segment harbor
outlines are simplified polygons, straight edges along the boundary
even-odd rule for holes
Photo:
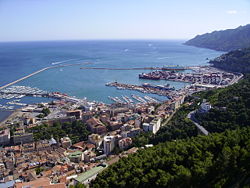
[[[177,82],[183,82],[193,84],[195,84],[206,87],[222,87],[231,84],[240,76],[239,74],[231,73],[219,70],[212,67],[206,66],[208,67],[203,66],[205,67],[198,67],[194,69],[193,68],[193,72],[187,73],[183,72],[165,71],[155,71],[147,73],[142,73],[138,75],[139,79],[156,80],[165,80]]]

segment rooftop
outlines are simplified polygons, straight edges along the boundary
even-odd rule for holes
[[[82,183],[83,182],[95,175],[97,174],[105,168],[106,167],[100,166],[99,166],[92,168],[92,169],[81,174],[76,178],[74,179],[77,181]]]

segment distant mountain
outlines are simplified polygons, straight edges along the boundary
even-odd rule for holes
[[[212,59],[209,63],[213,64],[214,67],[222,69],[229,71],[245,73],[250,73],[250,48],[246,48],[244,49],[240,49],[229,52],[218,57],[213,60]]]
[[[235,29],[230,29],[219,31],[215,31],[211,33],[207,33],[202,35],[198,35],[194,38],[184,43],[184,44],[199,47],[212,49],[220,51],[229,51],[238,49],[242,48],[246,48],[250,47],[250,24],[249,24],[245,26],[241,26]]]

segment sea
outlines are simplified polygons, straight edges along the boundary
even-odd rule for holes
[[[150,83],[157,85],[169,84],[177,89],[184,87],[187,83],[153,80],[142,80],[138,78],[139,73],[148,73],[150,70],[101,70],[79,69],[83,67],[125,68],[154,67],[161,67],[167,65],[192,66],[207,65],[209,60],[221,55],[223,52],[189,46],[182,44],[186,41],[180,40],[94,40],[86,41],[56,41],[22,42],[4,42],[0,43],[0,86],[4,85],[45,67],[56,65],[72,64],[79,63],[86,63],[86,64],[50,69],[35,75],[14,85],[36,87],[45,91],[53,92],[56,91],[80,98],[86,97],[89,101],[97,101],[107,103],[113,103],[107,96],[116,97],[120,97],[123,95],[131,96],[131,94],[136,94],[142,96],[149,95],[161,100],[167,100],[166,97],[141,93],[136,91],[118,90],[116,88],[104,86],[106,83],[115,81],[123,83],[136,84]],[[28,97],[24,97],[21,102],[28,104],[40,102],[46,102],[51,99]],[[0,110],[0,122],[11,112]],[[11,100],[0,99],[0,104],[4,105]]]

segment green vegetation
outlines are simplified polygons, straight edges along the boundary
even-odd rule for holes
[[[53,134],[53,136],[55,139],[59,139],[67,135],[71,138],[73,143],[76,143],[80,141],[87,140],[87,138],[90,133],[87,129],[85,124],[84,124],[80,121],[75,121],[72,123],[64,123],[62,124],[58,122],[54,123],[53,126],[46,125],[46,124],[38,126],[28,129],[29,132],[33,132],[34,138],[36,140],[50,139]]]
[[[232,51],[217,58],[209,62],[209,63],[213,64],[214,67],[229,71],[245,73],[250,73],[250,48],[244,48],[246,49],[241,49],[233,51]],[[250,43],[249,44],[250,46]]]
[[[43,108],[42,113],[46,116],[50,114],[51,113],[49,109],[50,108]]]
[[[151,138],[153,135],[151,132],[142,132],[141,134],[133,138],[132,139],[132,144],[133,142],[132,146],[137,147],[142,147],[149,143]]]
[[[39,118],[43,118],[47,116],[51,113],[49,109],[50,108],[43,108],[42,113],[36,116]]]
[[[150,138],[150,143],[155,144],[156,144],[167,141],[186,138],[194,136],[197,136],[198,133],[196,128],[194,124],[187,118],[187,114],[196,108],[197,108],[197,101],[193,98],[191,98],[186,101],[193,101],[193,105],[184,105],[177,111],[169,122],[163,127],[159,130],[155,136]]]
[[[86,186],[84,184],[78,183],[74,186],[75,185],[70,185],[69,188],[86,188]]]
[[[250,185],[250,117],[250,76],[245,76],[245,79],[236,84],[222,89],[212,90],[200,93],[188,98],[185,103],[176,113],[166,126],[162,128],[156,135],[142,135],[135,139],[151,143],[159,144],[151,148],[142,149],[127,158],[124,158],[99,174],[95,181],[92,182],[91,187],[189,187],[242,187]],[[188,113],[193,110],[198,108],[198,103],[202,101],[205,97],[214,107],[206,114],[197,116],[203,126],[212,133],[207,136],[197,136],[197,129],[190,120],[186,118]]]
[[[187,118],[187,114],[192,111],[196,109],[198,107],[197,103],[202,100],[198,99],[195,99],[194,97],[188,97],[185,102],[189,102],[193,103],[191,105],[185,104],[178,110],[177,111],[168,123],[163,127],[154,135],[150,132],[146,133],[145,132],[140,134],[140,135],[133,138],[133,146],[136,147],[141,147],[146,145],[147,144],[156,144],[164,142],[178,139],[182,139],[198,135],[198,133],[197,129],[193,123]]]
[[[184,44],[198,47],[202,47],[221,51],[229,51],[238,49],[242,48],[246,48],[250,47],[250,24],[249,24],[245,26],[241,26],[235,29],[231,29],[220,31],[215,31],[211,33],[207,33],[202,35],[199,35],[192,39],[186,42]]]
[[[206,97],[212,104],[213,108],[209,112],[205,114],[196,115],[197,118],[206,129],[210,132],[222,132],[227,129],[235,129],[239,127],[245,127],[250,125],[250,76],[246,76],[246,78],[238,83],[223,89],[215,90],[211,92],[202,93],[199,95],[203,98]]]
[[[200,136],[187,139],[163,143],[151,148],[139,150],[136,154],[131,155],[127,158],[122,158],[119,162],[112,165],[101,173],[91,185],[91,187],[99,188],[112,187],[220,187],[222,186],[227,187],[231,186],[236,187],[241,187],[250,183],[250,141],[250,128],[245,128],[232,131],[227,131],[224,133],[215,133],[208,136]]]
[[[44,172],[44,168],[42,167],[38,167],[35,169],[36,175],[39,175],[43,170]]]

